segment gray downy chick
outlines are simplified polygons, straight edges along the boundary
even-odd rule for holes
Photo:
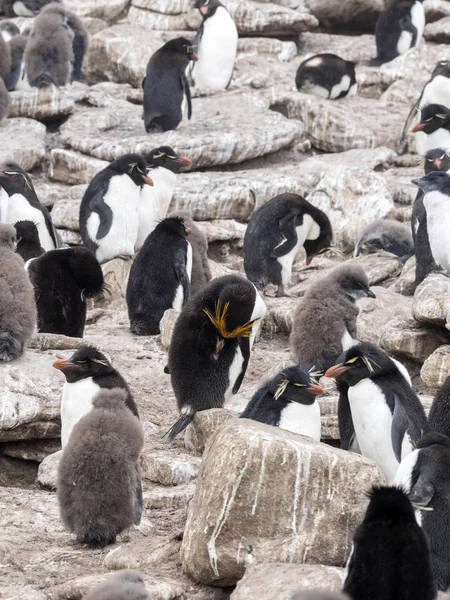
[[[128,570],[124,570],[109,576],[105,583],[101,584],[84,596],[83,600],[151,600],[150,596],[146,590],[143,578],[141,573],[137,571]]]
[[[24,268],[23,259],[15,253],[16,231],[12,225],[0,224],[0,361],[8,361],[18,358],[23,352],[25,344],[31,336],[36,326],[36,310],[33,287]]]
[[[5,20],[0,22],[0,33],[4,40],[7,44],[12,38],[20,34],[20,30],[16,24],[12,21]]]
[[[8,90],[2,78],[0,78],[0,126],[7,118],[9,113],[10,97]]]
[[[414,252],[414,248],[411,228],[401,222],[391,219],[381,219],[373,222],[363,231],[356,245],[354,253],[354,257],[364,254],[373,253],[382,250],[395,254],[404,263]]]

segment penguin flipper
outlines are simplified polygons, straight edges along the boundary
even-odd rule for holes
[[[163,438],[167,436],[167,443],[171,443],[175,437],[185,429],[193,419],[193,415],[182,414],[175,424],[169,429],[169,431],[164,434]]]
[[[394,394],[394,398],[395,402],[391,430],[391,438],[393,450],[397,461],[400,463],[402,459],[401,452],[402,454],[402,446],[404,438],[407,433],[409,426],[409,421],[408,416],[402,403],[400,402],[398,397]]]
[[[113,220],[113,214],[111,209],[108,204],[104,201],[103,197],[106,190],[103,185],[102,188],[97,190],[94,196],[89,200],[89,208],[92,212],[96,212],[98,214],[100,223],[96,236],[97,241],[105,237],[110,229],[110,225]]]
[[[349,400],[348,397],[348,385],[342,383],[338,384],[340,393],[338,403],[338,421],[340,436],[341,448],[345,450],[349,450],[352,448],[354,439],[356,435],[353,423]]]
[[[175,270],[176,276],[183,289],[183,293],[184,297],[183,304],[184,305],[188,298],[190,294],[190,280],[187,274],[185,263],[184,265],[175,264]]]
[[[232,394],[236,394],[239,390],[241,386],[243,380],[248,366],[250,355],[250,338],[241,338],[239,341],[240,347],[244,361],[243,362],[241,371],[233,386],[232,390]]]
[[[291,213],[283,217],[279,222],[279,227],[280,231],[283,236],[283,241],[274,248],[271,253],[271,258],[278,258],[284,256],[294,249],[298,241],[298,237],[295,225],[296,214]]]
[[[181,76],[181,82],[184,93],[186,97],[188,109],[188,120],[190,120],[192,116],[192,103],[190,89],[188,81],[186,76],[184,72]]]
[[[139,469],[139,464],[137,461],[136,463],[137,481],[135,503],[135,517],[134,524],[139,525],[141,521],[143,509],[143,496],[142,483],[140,474]]]

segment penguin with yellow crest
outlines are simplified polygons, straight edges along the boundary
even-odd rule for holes
[[[191,423],[196,412],[213,408],[221,408],[229,397],[238,392],[246,372],[253,343],[266,311],[266,307],[262,298],[253,284],[241,276],[230,275],[215,279],[187,301],[175,325],[169,352],[168,366],[175,395],[180,413],[180,417],[166,435],[169,443]]]

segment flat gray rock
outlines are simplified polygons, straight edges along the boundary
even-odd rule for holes
[[[25,118],[8,118],[0,127],[0,134],[1,138],[8,141],[7,145],[1,143],[0,152],[0,163],[10,159],[16,162],[26,171],[30,171],[42,161],[45,156],[46,146],[45,148],[46,129],[45,125],[34,120]]]

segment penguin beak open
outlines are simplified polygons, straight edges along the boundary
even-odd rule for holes
[[[63,360],[56,360],[53,364],[52,366],[56,369],[59,370],[64,371],[65,369],[73,367],[73,363],[69,362],[71,361]]]
[[[338,377],[349,370],[349,367],[346,366],[342,363],[330,367],[327,371],[326,370],[325,377],[330,378],[336,378]]]
[[[324,394],[325,391],[321,386],[317,385],[312,385],[311,387],[307,387],[306,390],[308,392],[311,394],[315,395],[319,395]]]
[[[179,166],[185,167],[189,166],[192,164],[192,160],[186,157],[179,157],[176,161]]]
[[[411,132],[415,133],[423,130],[425,126],[425,123],[420,122],[418,123],[417,123],[412,127]]]
[[[147,175],[143,175],[142,178],[144,182],[148,185],[149,185],[153,187],[154,185],[154,183],[152,179]]]

